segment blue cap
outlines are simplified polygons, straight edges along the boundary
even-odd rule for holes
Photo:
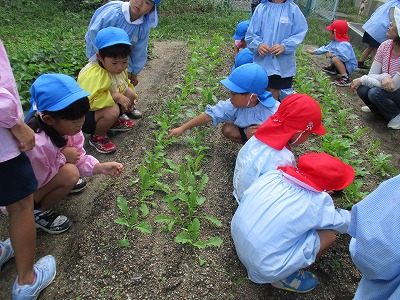
[[[123,29],[115,27],[108,27],[100,30],[97,34],[95,40],[95,45],[97,48],[99,50],[103,48],[118,44],[125,44],[131,46],[131,43],[128,35]]]
[[[238,24],[236,28],[235,34],[233,35],[233,39],[236,40],[240,40],[244,38],[246,34],[247,30],[249,26],[250,22],[251,21],[247,20],[239,23]]]
[[[61,110],[80,99],[91,95],[88,92],[81,89],[76,80],[69,76],[62,74],[45,74],[38,77],[32,85],[30,89],[31,97],[30,104],[31,102],[31,107],[25,119],[26,120],[30,119],[36,111],[57,111]]]
[[[247,63],[249,64],[244,64],[236,68],[229,76],[229,77],[220,81],[223,85],[231,91],[237,93],[256,93],[260,101],[263,105],[267,107],[271,107],[276,104],[276,100],[272,96],[270,92],[266,91],[269,82],[267,74],[263,67],[254,63]]]
[[[253,62],[254,54],[247,48],[244,49],[238,52],[237,56],[236,54],[235,63],[233,67],[232,66],[232,71],[236,69],[238,67],[244,64],[251,63]]]

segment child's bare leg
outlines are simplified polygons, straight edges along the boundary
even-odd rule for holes
[[[347,74],[346,68],[344,63],[338,58],[337,57],[333,57],[332,60],[332,62],[337,70],[339,74]]]
[[[334,231],[332,230],[317,230],[320,240],[320,249],[318,253],[317,254],[317,259],[318,259],[335,243],[336,239],[336,235]]]
[[[98,136],[105,135],[107,132],[117,120],[120,112],[119,107],[116,103],[114,106],[101,109],[95,112],[95,117],[96,127],[94,133],[94,134]]]
[[[10,238],[14,251],[18,277],[18,284],[22,285],[31,284],[34,280],[35,276],[33,268],[36,246],[36,230],[33,211],[33,196],[31,195],[13,204],[6,207],[9,214],[10,228]]]
[[[280,91],[279,89],[275,89],[268,87],[267,90],[272,93],[273,98],[277,100],[278,102],[279,98],[279,91]]]
[[[40,203],[39,209],[43,211],[48,210],[52,208],[59,203],[62,199],[66,197],[79,180],[79,172],[77,168],[74,164],[67,163],[59,169],[58,174],[51,179],[48,183],[35,191],[33,195],[36,203]]]
[[[223,135],[232,141],[240,144],[244,144],[243,143],[238,127],[232,123],[226,123],[222,126],[222,130],[221,130]]]

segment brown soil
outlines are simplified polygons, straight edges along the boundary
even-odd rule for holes
[[[67,197],[56,209],[71,218],[75,222],[68,232],[60,235],[50,235],[39,230],[37,237],[37,258],[51,253],[57,260],[57,275],[53,283],[40,295],[39,299],[308,299],[316,300],[331,299],[351,300],[361,276],[350,260],[348,250],[349,236],[342,235],[328,253],[310,268],[320,280],[318,287],[308,294],[300,295],[276,289],[267,284],[254,284],[246,278],[246,271],[238,259],[230,235],[230,221],[236,208],[236,203],[232,196],[232,178],[236,155],[240,147],[224,139],[218,130],[207,137],[208,152],[209,156],[204,168],[210,179],[204,193],[207,201],[202,209],[202,213],[216,216],[224,225],[218,229],[202,223],[202,237],[220,236],[224,241],[221,247],[212,247],[195,252],[208,263],[201,267],[192,250],[185,246],[175,243],[170,233],[160,232],[160,227],[151,220],[165,209],[160,200],[162,195],[156,195],[160,206],[151,212],[147,220],[154,228],[153,233],[146,235],[133,230],[129,236],[132,246],[125,248],[118,247],[118,241],[123,235],[123,228],[113,221],[122,215],[116,205],[116,197],[121,194],[131,201],[138,191],[136,186],[130,186],[129,181],[135,178],[146,147],[152,147],[146,139],[152,136],[154,125],[149,116],[158,114],[162,108],[162,99],[174,99],[178,92],[174,87],[180,80],[185,68],[188,48],[181,42],[155,42],[153,50],[153,56],[141,74],[138,89],[141,100],[139,107],[144,115],[131,132],[113,135],[112,140],[118,145],[118,152],[112,156],[96,153],[89,145],[87,151],[102,161],[115,160],[124,164],[125,170],[120,178],[100,176],[89,178],[89,185],[81,194]],[[337,88],[338,94],[346,99],[345,104],[353,108],[357,118],[349,120],[353,126],[370,128],[360,139],[360,152],[365,151],[372,140],[379,139],[385,152],[395,155],[393,161],[397,164],[400,155],[393,148],[399,141],[399,131],[388,130],[384,121],[379,116],[360,112],[361,100],[346,88]],[[0,299],[9,299],[13,282],[16,276],[15,263],[13,259],[2,268],[0,284]],[[174,158],[182,157],[189,149],[183,137],[170,148]],[[373,175],[364,177],[365,191],[372,191],[380,181]],[[0,238],[8,237],[8,224],[6,216],[0,216]],[[324,62],[322,58],[312,57],[317,70]],[[297,156],[310,145],[306,144],[295,151]],[[222,72],[229,75],[230,61]]]

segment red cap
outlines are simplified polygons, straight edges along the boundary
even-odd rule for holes
[[[335,39],[340,42],[347,41],[345,42],[350,42],[350,39],[348,35],[347,36],[348,29],[348,25],[346,21],[344,20],[335,20],[331,25],[326,27],[328,31],[334,31],[335,33]]]
[[[255,137],[271,147],[278,150],[282,150],[295,133],[301,131],[310,131],[318,135],[323,135],[327,132],[322,124],[322,113],[318,102],[311,97],[305,94],[292,94],[283,100],[276,113],[267,119],[258,129],[255,133]]]
[[[296,168],[292,166],[281,166],[277,167],[284,172],[284,176],[302,185],[301,183],[305,184],[317,191],[332,190],[341,190],[345,188],[353,182],[355,175],[354,169],[349,165],[344,163],[338,158],[332,156],[326,153],[322,153],[310,152],[299,157],[298,162],[298,167]]]

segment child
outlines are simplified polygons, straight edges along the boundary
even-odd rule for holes
[[[377,50],[381,43],[383,43],[387,38],[386,33],[388,28],[390,24],[389,13],[390,8],[394,6],[400,7],[400,0],[388,0],[387,2],[378,7],[375,11],[367,21],[362,27],[364,30],[364,34],[362,40],[363,43],[367,44],[367,48],[363,52],[358,61],[358,69],[365,70],[370,68],[364,64],[365,60],[371,55],[371,61],[373,62]]]
[[[235,58],[239,51],[246,48],[248,48],[247,47],[245,39],[246,32],[248,28],[250,21],[248,20],[246,20],[239,23],[238,24],[236,28],[235,33],[233,36],[234,42],[234,52]]]
[[[276,169],[277,166],[282,165],[295,166],[295,159],[290,147],[305,142],[312,133],[319,135],[324,135],[326,131],[322,124],[322,114],[320,106],[314,99],[307,95],[303,94],[294,94],[287,97],[280,105],[276,113],[269,118],[266,122],[259,127],[255,134],[240,150],[237,156],[233,179],[234,195],[237,201],[240,202],[244,192],[259,177],[268,171]]]
[[[128,69],[129,78],[135,87],[138,83],[138,75],[144,66],[147,60],[147,50],[150,28],[156,28],[158,21],[156,6],[162,1],[160,0],[130,0],[129,2],[115,1],[111,1],[105,4],[96,10],[89,24],[87,32],[85,36],[86,44],[86,55],[91,61],[96,61],[96,53],[99,51],[95,44],[95,39],[99,31],[104,28],[111,26],[120,28],[127,32],[132,46],[132,50],[130,54]]]
[[[40,292],[52,282],[56,273],[56,263],[54,257],[50,255],[43,257],[34,265],[36,245],[36,234],[33,210],[33,198],[32,194],[36,189],[38,184],[34,174],[29,160],[25,153],[35,147],[35,134],[23,121],[23,113],[17,89],[7,55],[2,42],[0,41],[0,119],[0,138],[2,142],[0,150],[0,186],[2,194],[0,198],[0,206],[5,205],[8,212],[10,224],[10,238],[0,243],[0,269],[14,254],[17,270],[17,275],[12,291],[12,299],[32,299],[38,296]],[[8,298],[3,294],[4,299]]]
[[[340,160],[325,153],[309,153],[299,157],[298,168],[291,166],[279,166],[277,170],[271,170],[258,178],[244,194],[238,208],[233,217],[231,224],[231,232],[238,257],[246,267],[249,279],[256,283],[271,283],[274,287],[300,293],[307,293],[316,287],[318,281],[312,273],[302,269],[312,264],[335,242],[336,236],[335,232],[346,233],[350,222],[350,212],[342,209],[335,209],[333,200],[328,193],[335,190],[341,190],[348,186],[353,181],[355,173],[354,169]]]
[[[400,177],[399,175],[380,184],[378,188],[357,204],[352,209],[350,227],[348,232],[352,237],[349,247],[350,252],[353,262],[362,273],[362,277],[353,300],[376,299],[400,299],[400,249],[399,245],[400,239],[399,229],[400,219]]]
[[[295,4],[293,0],[262,0],[255,10],[245,37],[247,45],[254,54],[254,62],[262,66],[267,72],[269,79],[269,84],[268,89],[272,94],[275,99],[279,100],[279,91],[283,89],[291,91],[293,78],[296,72],[295,52],[298,46],[303,40],[307,32],[308,28],[307,22],[299,7]]]
[[[251,63],[242,65],[235,69],[228,78],[220,81],[229,91],[230,98],[228,100],[220,101],[214,106],[208,105],[205,112],[199,115],[177,128],[173,129],[169,132],[168,138],[181,135],[187,130],[207,123],[211,121],[215,127],[222,122],[234,122],[232,123],[225,123],[222,127],[222,134],[232,141],[243,145],[253,134],[254,130],[269,117],[276,112],[279,104],[266,89],[268,82],[268,78],[263,68],[255,64]]]
[[[232,66],[232,72],[238,67],[245,64],[254,62],[253,61],[254,55],[248,48],[246,48],[242,50],[236,55],[235,60],[234,66]]]
[[[255,9],[261,2],[261,0],[253,0],[251,1],[251,5],[250,18],[251,18],[254,13]]]
[[[68,218],[52,211],[52,208],[64,198],[76,184],[80,176],[92,176],[98,174],[117,176],[122,172],[123,167],[120,163],[114,162],[99,163],[97,159],[87,154],[83,148],[84,138],[81,128],[89,108],[88,92],[82,90],[74,79],[66,75],[60,74],[46,74],[38,77],[31,87],[31,108],[26,117],[27,124],[35,131],[36,141],[36,146],[27,153],[39,184],[33,196],[35,203],[35,217],[36,227],[52,234],[58,234],[67,230],[73,224]]]
[[[126,131],[133,128],[134,122],[120,115],[124,114],[132,118],[141,117],[135,113],[135,105],[137,96],[133,86],[129,80],[126,68],[127,68],[131,46],[128,35],[124,30],[114,27],[108,27],[99,31],[96,37],[95,43],[100,52],[96,53],[98,62],[89,62],[80,72],[78,76],[78,84],[85,90],[89,91],[90,112],[86,117],[82,131],[91,134],[89,144],[95,148],[99,153],[114,153],[116,149],[115,145],[111,142],[107,134],[107,130],[116,131]]]
[[[353,48],[350,43],[350,40],[347,34],[348,28],[348,23],[344,20],[336,20],[331,25],[326,27],[328,31],[329,29],[331,42],[327,45],[314,50],[307,49],[307,53],[319,55],[324,54],[331,62],[330,66],[322,67],[323,71],[334,75],[339,74],[340,77],[334,80],[334,84],[341,86],[350,86],[351,82],[349,75],[352,74],[357,67],[357,62]]]

